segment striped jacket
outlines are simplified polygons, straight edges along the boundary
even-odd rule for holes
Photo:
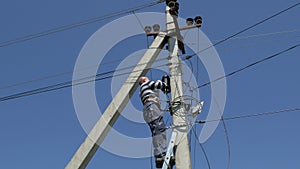
[[[141,84],[140,91],[140,97],[143,104],[145,103],[145,102],[148,98],[152,98],[159,102],[159,94],[158,89],[163,90],[161,91],[165,92],[167,86],[166,83],[165,83],[160,80],[155,81],[157,82],[152,81],[148,81]]]

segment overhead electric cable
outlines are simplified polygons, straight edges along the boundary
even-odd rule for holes
[[[281,31],[266,33],[254,34],[252,35],[242,36],[231,38],[229,39],[232,40],[240,40],[253,38],[257,38],[269,36],[279,35],[288,34],[300,32],[300,30],[299,29],[295,29],[293,30]],[[212,40],[215,41],[221,41],[219,40]]]
[[[203,153],[207,163],[208,167],[208,169],[211,169],[210,162],[208,158],[207,154],[203,145],[201,144],[199,138],[198,140],[198,136],[194,128],[192,128],[192,132],[194,133],[195,137],[198,142]]]
[[[195,56],[198,54],[203,52],[209,49],[225,42],[233,38],[238,35],[243,33],[269,20],[286,12],[298,6],[299,4],[300,6],[300,2],[297,3],[287,8],[276,13],[271,16],[264,19],[246,28],[232,35],[209,46],[208,47],[193,54],[185,57],[189,58]]]
[[[127,14],[144,9],[158,4],[164,2],[164,0],[158,0],[153,2],[142,5],[124,10],[101,16],[94,18],[89,19],[67,25],[60,26],[55,28],[40,32],[28,35],[14,39],[13,39],[6,41],[0,42],[0,47],[8,46],[19,43],[35,39],[41,37],[46,36],[60,32],[61,32],[73,29],[79,27],[97,22],[114,17],[123,15]]]
[[[0,98],[0,102],[1,102],[18,98],[29,96],[42,93],[58,90],[70,87],[84,84],[89,83],[96,81],[100,81],[103,80],[108,79],[119,76],[131,74],[133,72],[137,72],[142,71],[144,70],[139,70],[122,73],[114,75],[107,76],[105,77],[100,77],[107,74],[113,73],[117,71],[119,71],[122,69],[118,69],[118,70],[100,73],[95,76],[86,77],[72,81],[69,81],[48,86],[40,88],[27,91],[18,93],[3,97]],[[169,63],[160,65],[153,67],[156,68],[166,66],[170,65],[169,64]],[[137,82],[133,82],[131,83],[135,83]],[[125,70],[125,67],[124,69],[121,70]]]
[[[246,66],[232,72],[216,79],[212,81],[205,83],[197,87],[200,88],[211,85],[213,83],[223,79],[231,76],[235,74],[245,70],[258,64],[274,58],[276,57],[300,46],[300,42],[299,44],[297,44],[291,47],[281,51],[277,53],[262,59],[252,63]]]
[[[226,123],[225,122],[223,115],[221,115],[221,119],[223,126],[224,132],[226,137],[226,141],[228,150],[227,153],[228,153],[227,168],[225,169],[229,169],[230,168],[231,160],[231,148],[230,144],[231,145],[230,143],[229,134]]]
[[[71,87],[73,81],[69,81],[69,82],[60,83],[58,84],[49,86],[20,93],[11,95],[4,97],[0,98],[0,101],[4,101],[13,99],[27,96],[35,94],[42,93],[46,92],[60,89],[64,88]],[[200,88],[201,88],[209,85],[224,78],[231,76],[246,69],[265,61],[273,58],[291,50],[300,46],[300,44],[297,44],[287,49],[270,56],[250,64],[244,67],[237,70],[226,75],[216,79],[210,82],[204,84],[200,86],[197,87]],[[102,80],[114,77],[115,76],[119,76],[127,74],[129,74],[132,72],[127,72],[121,74],[109,76],[102,78],[95,79],[96,82],[97,81]],[[99,74],[97,74],[97,77],[107,74],[115,72],[116,70],[112,71],[110,71]],[[94,81],[95,80],[89,80],[87,81],[81,82],[74,85],[78,85],[88,83]],[[89,78],[91,77],[85,77],[84,79]],[[161,65],[164,66],[169,64],[164,64],[166,65]],[[82,80],[83,79],[78,79],[80,80],[78,81]]]
[[[164,2],[164,0],[159,0],[151,3],[140,6],[139,7],[131,8],[125,11],[123,11],[124,13],[121,11],[114,13],[95,18],[90,19],[76,23],[56,28],[46,31],[26,36],[0,43],[0,47],[6,46],[28,40],[37,38],[42,36],[46,36],[47,34],[51,34],[74,28],[80,26],[95,22],[106,19],[110,17],[116,16],[128,13],[133,13],[138,10],[148,7],[153,6],[162,2]],[[300,3],[296,3],[296,4],[289,7],[253,25],[239,32],[212,45],[207,48],[197,52],[195,54],[188,56],[189,58],[198,54],[212,47],[231,39],[239,34],[240,34],[262,23],[291,9],[299,5]],[[49,76],[36,79],[7,86],[1,87],[0,90],[3,89],[21,85],[50,78],[51,78],[63,75],[70,73],[71,72],[67,72],[63,73],[60,73],[55,75],[51,75]],[[276,32],[276,34],[281,33],[282,33],[296,32],[300,30],[294,30],[290,31]],[[274,34],[273,32],[269,34]],[[259,36],[264,36],[263,34]],[[270,35],[268,34],[264,34],[266,35]],[[254,35],[252,36],[256,36],[258,35]]]
[[[51,79],[74,73],[74,69],[73,71],[68,71],[60,73],[50,75],[33,79],[25,81],[12,84],[4,86],[0,86],[0,90],[9,89],[7,88],[17,87],[28,84],[34,83],[40,81]],[[109,65],[110,64],[119,62],[124,60],[124,58],[120,59],[117,59],[109,61],[102,63],[101,62],[101,66]],[[99,67],[99,65],[92,65],[87,67],[86,67],[76,70],[76,72],[79,72],[91,69],[92,68]],[[153,62],[158,62],[162,60],[163,59],[158,59]],[[135,57],[139,55],[135,55],[131,57]],[[132,68],[132,66],[128,67],[126,68]],[[112,71],[107,71],[110,72]],[[166,57],[165,59],[167,59]]]
[[[221,118],[221,120],[223,127],[226,138],[227,148],[227,165],[226,169],[229,169],[230,168],[231,160],[231,148],[230,143],[229,134],[226,123],[225,123],[222,111],[220,105],[217,100],[214,94],[212,93],[211,92],[213,100],[217,106],[217,111]],[[203,78],[202,80],[204,81]],[[199,77],[201,77],[200,75]],[[198,82],[198,79],[197,80]],[[201,147],[202,149],[202,146]]]
[[[238,116],[229,117],[223,118],[223,120],[227,121],[230,120],[239,119],[255,117],[261,116],[272,115],[284,113],[291,112],[300,111],[300,107],[296,107],[298,108],[293,108],[281,110],[268,112],[259,113],[255,114],[251,114]],[[219,121],[222,119],[214,119],[212,120],[204,120],[196,121],[196,123],[207,123],[212,122]]]

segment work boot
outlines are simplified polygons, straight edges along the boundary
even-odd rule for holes
[[[160,157],[156,158],[156,168],[162,168],[165,158],[166,157]],[[175,161],[175,157],[173,156],[171,156],[171,158],[169,162],[168,169],[174,168],[172,167],[176,164]]]
[[[173,156],[171,156],[170,163],[169,161],[171,168],[176,164],[175,161],[175,157]]]
[[[164,161],[164,157],[157,157],[155,161],[156,163],[156,168],[162,168]]]

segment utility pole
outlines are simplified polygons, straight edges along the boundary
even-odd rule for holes
[[[166,8],[166,16],[168,41],[169,59],[170,66],[169,66],[171,89],[171,95],[172,99],[171,104],[173,104],[172,108],[173,110],[173,126],[183,126],[181,127],[175,127],[173,132],[177,134],[175,143],[176,147],[175,157],[176,165],[176,169],[191,169],[191,163],[189,146],[188,137],[188,129],[186,119],[186,114],[184,106],[183,94],[182,75],[182,69],[179,57],[179,43],[183,44],[182,39],[180,33],[180,29],[177,21],[179,6],[178,2],[172,1],[168,1]],[[185,50],[182,48],[182,53]]]
[[[146,32],[147,36],[155,36],[154,40],[146,52],[120,89],[120,90],[109,105],[99,120],[95,125],[84,141],[80,146],[67,165],[64,169],[84,169],[92,158],[122,112],[128,102],[138,87],[137,82],[140,76],[145,76],[148,71],[165,45],[168,44],[169,56],[169,64],[170,78],[172,101],[171,100],[173,115],[173,125],[178,127],[174,127],[172,137],[176,142],[171,144],[176,146],[175,160],[176,162],[176,169],[191,169],[191,163],[188,139],[188,128],[186,120],[186,114],[184,104],[182,78],[182,70],[179,57],[179,51],[185,52],[182,40],[184,40],[180,34],[180,30],[192,29],[193,28],[200,27],[202,23],[202,17],[195,19],[195,25],[193,22],[194,19],[188,17],[189,25],[181,28],[180,29],[177,21],[179,5],[177,0],[166,0],[166,11],[167,31],[158,31],[152,32],[148,27]]]

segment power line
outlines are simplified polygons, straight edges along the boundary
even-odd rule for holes
[[[41,81],[55,78],[70,74],[74,73],[75,72],[70,70],[65,72],[54,74],[46,76],[33,79],[25,81],[12,84],[0,87],[0,90],[9,89],[7,88],[18,87],[24,85],[33,83]],[[120,59],[117,59],[109,61],[102,63],[101,62],[101,66],[110,65],[110,64],[119,62],[124,60],[124,58]],[[92,68],[99,67],[99,65],[92,65],[87,67],[86,67],[76,70],[76,72],[79,72],[91,69]],[[157,60],[153,61],[156,62],[163,60],[164,59],[159,59]],[[132,57],[136,57],[139,55],[133,55],[135,56],[130,56]],[[126,68],[132,68],[132,66],[130,66]],[[113,71],[109,71],[107,72],[111,72]],[[165,59],[167,59],[166,57]]]
[[[298,108],[294,108],[281,110],[268,112],[259,113],[255,114],[251,114],[238,116],[229,117],[223,118],[223,120],[227,121],[230,120],[239,119],[255,117],[270,115],[280,114],[283,113],[291,112],[300,111],[300,107]],[[207,123],[212,122],[219,121],[222,119],[214,119],[212,120],[204,120],[196,121],[196,123]]]
[[[224,132],[226,137],[226,141],[228,150],[227,153],[228,153],[227,168],[228,169],[230,168],[231,160],[231,146],[229,138],[229,134],[226,123],[225,122],[223,115],[221,115],[221,119],[223,126]]]
[[[54,78],[62,76],[73,73],[73,71],[67,71],[65,72],[59,73],[46,76],[37,78],[35,79],[25,81],[17,83],[12,84],[5,86],[0,87],[0,90],[6,89],[14,87],[22,86],[23,85],[32,83],[40,81]],[[247,36],[243,36],[234,38],[229,39],[231,40],[236,40],[252,38],[262,37],[276,35],[281,34],[285,34],[298,32],[300,31],[299,29],[295,29],[293,30],[281,31],[268,33],[251,35]],[[116,60],[109,61],[102,64],[100,65],[106,65],[118,62],[124,60],[122,59],[114,59]],[[99,65],[93,65],[88,67],[80,69],[79,71],[81,71],[96,67]],[[192,66],[191,62],[189,60],[189,62],[191,65]],[[197,67],[197,71],[198,73],[198,69]],[[197,73],[196,73],[197,75],[199,74]],[[198,60],[197,61],[198,63]]]
[[[295,7],[299,5],[300,3],[298,3],[277,13],[263,20],[236,33],[222,40],[221,40],[206,48],[193,54],[194,55],[186,56],[186,59],[190,58],[209,49],[222,43],[227,41],[228,40],[232,39],[236,36],[253,28],[275,17]],[[233,75],[248,68],[265,61],[275,57],[286,52],[295,48],[299,46],[300,44],[293,46],[292,47],[288,49],[283,51],[276,54],[263,59],[248,65],[245,67],[231,73],[223,77],[221,77],[211,82],[209,82],[205,84],[198,87],[199,88],[209,85],[214,82]],[[230,120],[227,118],[223,118],[223,115],[220,120],[219,118],[218,121],[222,120],[222,121],[225,126],[225,120]],[[229,138],[227,128],[224,128],[227,141]],[[227,168],[229,168],[230,162],[230,158],[229,161]],[[241,118],[245,116],[240,116],[242,117],[234,117],[237,118]],[[229,141],[228,143],[228,147],[230,147]],[[230,156],[230,150],[229,152],[229,158]],[[260,35],[263,36],[267,36],[265,35]],[[209,121],[204,121],[204,122],[208,122]],[[199,59],[197,56],[197,60]],[[203,121],[199,121],[201,122],[203,123]]]
[[[284,34],[288,34],[300,32],[300,29],[296,29],[292,30],[280,31],[275,32],[265,33],[257,34],[245,36],[241,36],[229,39],[232,40],[240,40],[253,38],[257,38],[269,36],[280,35]],[[216,41],[218,41],[217,39]]]
[[[0,98],[0,101],[4,101],[32,95],[61,89],[66,88],[77,85],[79,85],[92,82],[106,79],[111,78],[115,76],[119,76],[129,74],[132,72],[125,72],[127,73],[116,74],[118,75],[113,75],[101,78],[97,78],[92,80],[89,80],[82,82],[79,81],[85,80],[90,78],[94,78],[94,76],[82,78],[74,81],[70,81],[53,85],[28,91],[15,94],[7,96]],[[246,69],[254,66],[258,64],[273,58],[287,52],[300,46],[300,44],[297,44],[285,50],[279,52],[275,54],[255,62],[250,64],[246,66],[214,80],[210,82],[204,84],[200,86],[197,87],[200,88],[210,85],[215,82],[225,78],[233,75]],[[119,70],[115,70],[101,73],[96,75],[96,77],[102,76],[108,74],[113,73],[117,71],[125,70],[136,66],[133,66],[129,67],[123,68]],[[78,83],[72,84],[73,82],[77,82],[78,81],[80,82]],[[160,66],[165,66],[169,64],[164,64],[166,65],[162,65]],[[137,70],[140,71],[142,70]]]
[[[132,8],[126,9],[128,10],[123,10],[109,14],[101,16],[94,18],[89,19],[67,25],[60,26],[55,28],[40,32],[28,35],[14,39],[13,39],[6,41],[0,42],[0,47],[8,46],[27,41],[35,39],[41,37],[46,36],[60,32],[61,32],[73,29],[79,27],[97,22],[114,17],[123,15],[131,13],[137,11],[156,5],[165,1],[166,0],[159,0],[139,6]]]
[[[287,49],[281,51],[277,53],[262,59],[252,63],[248,65],[237,70],[225,75],[214,80],[203,84],[197,87],[198,88],[200,88],[211,85],[213,83],[223,79],[234,75],[235,74],[245,70],[258,64],[274,58],[276,57],[300,46],[300,42],[299,44],[297,44]]]
[[[117,16],[124,14],[129,13],[158,4],[162,2],[164,2],[164,0],[158,0],[160,1],[155,1],[151,3],[140,6],[139,7],[131,8],[127,10],[121,11],[107,15],[87,20],[72,24],[64,26],[63,26],[39,33],[26,36],[12,40],[0,43],[0,47],[6,46],[36,38],[67,30],[84,25],[92,23],[112,17]],[[190,56],[188,57],[190,57],[202,52],[207,49],[217,45],[231,39],[237,35],[242,33],[262,23],[291,9],[299,5],[300,3],[298,3],[294,5],[271,16],[235,34],[216,43],[211,46],[196,53]],[[62,73],[45,77],[40,78],[33,80],[28,81],[19,83],[20,84],[15,84],[8,86],[3,87],[0,89],[7,88],[16,86],[42,80],[59,76],[64,75],[69,73],[71,72],[64,72],[66,73]],[[205,86],[210,84],[205,84],[200,86],[199,87]]]
[[[272,32],[256,34],[248,35],[244,36],[240,36],[229,39],[230,40],[243,40],[247,39],[258,38],[270,36],[280,35],[296,33],[300,32],[300,29],[292,29],[294,30],[290,30],[280,31]],[[198,42],[197,43],[193,42],[189,42],[184,44],[192,45],[196,45]],[[214,39],[216,40],[211,40],[212,42],[216,42],[220,41],[220,39],[218,40]],[[199,51],[199,50],[200,49],[196,50]],[[294,36],[297,37],[299,36]]]
[[[133,72],[137,72],[142,71],[144,70],[138,70],[121,73],[115,75],[111,75],[103,77],[100,76],[102,76],[113,73],[119,71],[125,70],[130,68],[130,67],[126,67],[121,69],[100,73],[95,76],[91,76],[71,81],[69,81],[52,85],[36,89],[30,90],[27,91],[14,94],[3,97],[0,98],[0,102],[24,97],[42,93],[58,90],[71,87],[73,86],[82,85],[88,83],[94,82],[95,81],[99,81],[103,80],[108,79],[119,76],[131,74]],[[160,65],[153,67],[156,68],[166,66],[170,65],[169,64],[169,63]],[[131,67],[136,67],[136,65],[132,66]],[[137,82],[133,82],[131,83],[135,83]],[[142,63],[145,64],[147,63]]]
[[[223,119],[224,118],[221,112],[222,112],[222,111],[218,102],[216,98],[212,92],[212,97],[214,102],[216,103],[218,111],[217,111],[219,114],[222,120],[221,119],[223,127],[226,138],[227,148],[227,165],[226,169],[229,169],[230,168],[231,160],[231,152],[229,134],[226,123],[225,122]],[[201,78],[201,76],[199,76],[199,74],[198,70],[197,71],[197,82],[199,81],[199,77]],[[197,45],[198,47],[199,48],[199,28],[198,30],[198,40]],[[197,69],[198,69],[198,64],[199,59],[197,59]],[[200,145],[203,150],[205,148],[201,145]],[[202,79],[202,81],[206,81],[204,80]],[[198,51],[200,50],[198,48]]]
[[[300,111],[300,107],[296,108],[285,109],[276,111],[267,112],[252,114],[238,116],[228,117],[225,118],[221,117],[220,119],[206,120],[200,120],[195,122],[197,125],[197,123],[200,124],[212,122],[221,121],[222,119],[223,123],[225,121],[239,119],[249,118],[253,117],[257,117],[269,115],[273,115],[278,114],[291,112]],[[207,161],[208,164],[209,162],[207,157],[205,157]],[[198,137],[196,137],[200,145],[201,146],[200,142],[199,142]],[[228,138],[228,135],[227,136]]]
[[[1,90],[24,85],[37,82],[40,81],[51,79],[62,76],[67,75],[73,73],[73,71],[67,71],[65,72],[59,73],[33,79],[25,81],[12,84],[5,86],[1,86],[0,89]],[[236,40],[252,38],[262,37],[275,35],[282,34],[286,34],[298,32],[300,31],[299,29],[293,29],[295,30],[290,30],[282,31],[267,33],[250,35],[246,36],[242,36],[234,38],[229,39],[231,40]],[[101,62],[101,65],[106,65],[118,62],[124,60],[122,59],[114,59],[116,60],[109,61],[102,64]],[[79,70],[77,71],[80,71],[87,70],[91,68],[98,67],[98,65],[91,65],[93,66],[86,67]],[[190,60],[189,62],[190,63],[192,70],[193,68]],[[196,68],[197,72],[198,72],[198,67]],[[197,73],[196,73],[197,75],[199,74]],[[217,41],[216,39],[215,41]],[[198,79],[197,77],[196,79]],[[198,60],[197,61],[198,63]],[[192,71],[193,73],[193,70]]]
[[[246,69],[251,67],[255,65],[273,58],[291,50],[300,46],[300,42],[299,44],[293,46],[285,50],[279,52],[275,54],[260,60],[250,64],[246,66],[228,74],[222,77],[218,78],[213,81],[206,83],[197,87],[199,88],[210,85],[210,84],[220,80],[227,77],[231,76]],[[227,120],[239,118],[251,117],[255,115],[249,115],[247,116],[235,117],[229,118],[225,118],[222,116],[221,115],[221,119],[208,121],[198,121],[198,123],[203,123],[215,121],[219,121],[221,120],[224,126],[224,130],[226,135],[228,150],[228,163],[227,168],[229,168],[230,164],[230,149],[229,134],[225,124],[225,120]],[[267,114],[274,114],[278,112],[273,112],[271,113],[264,113],[264,115]],[[257,116],[261,114],[256,115]]]
[[[78,85],[89,83],[94,81],[98,81],[107,79],[111,78],[115,76],[120,76],[132,73],[130,72],[122,73],[120,74],[103,77],[99,78],[99,76],[101,76],[116,72],[117,71],[125,70],[136,66],[132,66],[130,67],[122,68],[122,69],[105,72],[96,75],[98,78],[81,82],[83,80],[89,79],[90,78],[94,78],[94,76],[87,77],[73,81],[70,81],[57,84],[45,87],[32,90],[15,94],[3,97],[0,98],[0,102],[28,96],[36,94],[43,93],[47,92],[61,89],[66,88],[73,86]],[[204,84],[200,86],[197,87],[200,88],[210,85],[210,84],[225,78],[233,75],[244,70],[260,63],[266,61],[282,54],[300,46],[300,44],[297,44],[287,49],[270,56],[250,64],[226,75]],[[167,65],[169,64],[159,65],[158,67]],[[78,82],[79,83],[71,84],[74,82]],[[137,70],[140,71],[142,70]]]
[[[292,112],[300,111],[300,107],[296,107],[296,108],[283,109],[283,110],[272,111],[260,113],[244,115],[229,117],[222,118],[218,119],[206,120],[201,120],[195,121],[195,124],[201,124],[213,122],[220,121],[226,121],[230,120],[241,119],[255,117],[265,116],[269,115],[273,115],[285,113]],[[181,125],[179,126],[172,126],[172,128],[181,127],[186,125]],[[198,142],[200,143],[199,139]]]
[[[234,37],[229,39],[228,41],[235,40],[241,40],[257,38],[272,36],[278,35],[282,35],[296,33],[300,32],[300,29],[294,29],[290,30],[280,31],[272,32],[268,32],[264,33],[254,34],[249,35],[241,36]],[[196,45],[198,43],[194,42],[189,42],[184,44],[192,45]],[[215,42],[217,42],[221,40],[222,39],[213,39],[210,41]],[[199,50],[199,49],[197,51],[201,52]],[[295,37],[297,37],[296,35]]]
[[[44,36],[55,33],[71,29],[80,26],[92,23],[109,18],[111,17],[120,15],[133,12],[141,9],[155,5],[164,1],[156,1],[149,4],[144,5],[134,8],[129,9],[124,11],[121,11],[108,15],[83,21],[78,23],[73,24],[64,26],[35,34],[30,35],[20,38],[13,40],[0,43],[0,47],[6,46],[17,43],[25,41],[39,37]],[[211,47],[222,43],[232,38],[237,35],[242,33],[252,28],[261,24],[266,21],[279,15],[299,5],[300,3],[298,3],[294,5],[275,14],[247,28],[242,30],[235,34],[216,43],[209,47],[194,54],[195,55],[206,50]],[[231,73],[225,76],[219,78],[211,82],[206,83],[197,87],[200,88],[209,85],[212,83],[222,79],[233,75],[234,74],[244,70],[257,64],[270,59],[274,57],[284,53],[297,47],[299,47],[300,43],[288,49],[271,56],[251,64],[245,67]],[[53,85],[51,86],[56,87],[63,85],[64,87],[62,88],[69,87],[71,86],[69,85],[65,86],[66,84],[71,82],[64,82],[66,83],[61,83],[57,85]],[[43,89],[49,90],[48,87],[44,87],[46,88],[39,88],[43,91],[45,90]],[[112,76],[108,76],[110,77],[106,77],[103,79],[114,77]],[[38,89],[34,90],[31,91],[35,91],[41,91]],[[55,90],[57,89],[55,88],[55,89],[51,89],[50,91]],[[1,102],[2,100],[1,99],[8,98],[6,97],[0,99]],[[113,74],[114,71],[109,72]],[[103,80],[102,77],[101,80]],[[26,93],[28,92],[23,92]]]
[[[232,35],[209,46],[208,47],[193,54],[185,57],[189,58],[195,56],[198,54],[203,52],[209,49],[225,42],[233,38],[238,35],[243,33],[269,20],[286,12],[298,6],[299,4],[300,6],[300,2],[297,3],[287,8],[276,13],[271,16],[264,19],[246,28],[245,28],[242,30]]]
[[[194,128],[192,128],[192,132],[193,132],[195,137],[198,142],[203,153],[206,160],[207,166],[208,164],[208,169],[211,169],[210,162],[208,158],[208,156],[204,147],[203,144],[201,144],[198,138],[198,136]],[[196,147],[195,148],[196,150]],[[194,151],[195,153],[195,150]]]

